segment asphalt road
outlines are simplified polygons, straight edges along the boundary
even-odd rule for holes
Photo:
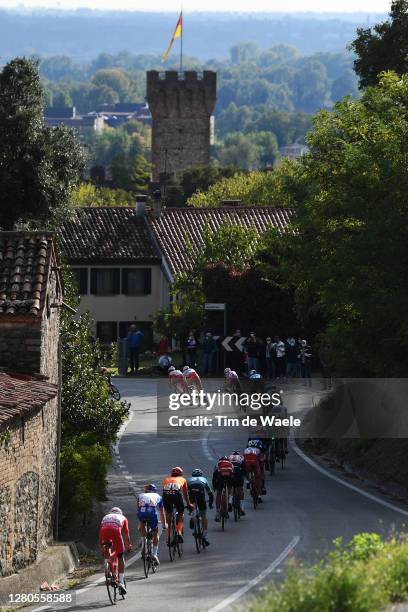
[[[267,480],[267,494],[262,505],[255,511],[248,504],[246,516],[238,523],[228,520],[225,533],[214,520],[214,511],[210,511],[209,548],[199,556],[195,551],[194,542],[187,524],[183,559],[170,563],[163,537],[160,547],[161,564],[157,573],[145,580],[141,561],[133,553],[129,556],[137,558],[127,569],[128,595],[126,600],[118,602],[118,609],[128,612],[138,610],[149,612],[164,611],[195,612],[227,610],[237,606],[242,610],[246,609],[249,600],[267,580],[278,579],[284,569],[284,564],[290,556],[313,561],[329,548],[333,539],[341,535],[347,541],[356,533],[363,531],[375,531],[385,534],[401,527],[408,519],[391,508],[381,505],[332,479],[309,464],[292,449],[284,469],[277,468],[275,475]],[[156,386],[153,380],[122,380],[119,385],[125,398],[131,400],[133,416],[123,434],[119,445],[120,465],[117,469],[125,472],[123,476],[136,491],[146,482],[159,483],[173,465],[181,465],[187,473],[199,466],[211,477],[216,458],[237,448],[243,448],[246,440],[243,435],[232,430],[212,433],[209,437],[200,434],[193,440],[180,434],[177,439],[157,439],[156,434]],[[104,583],[93,583],[100,575],[91,579],[87,589],[77,590],[75,606],[39,609],[45,610],[67,610],[78,612],[110,609]],[[134,532],[137,524],[134,504],[124,501],[124,510],[129,516]],[[299,405],[311,399],[294,390],[291,400]]]

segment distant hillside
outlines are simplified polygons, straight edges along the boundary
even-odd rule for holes
[[[23,11],[0,10],[0,54],[2,61],[17,55],[39,54],[43,56],[61,54],[68,55],[77,60],[89,60],[101,52],[114,53],[126,49],[134,53],[160,54],[166,46],[175,23],[176,14],[129,12],[108,12],[83,10],[66,12],[53,10]],[[347,44],[354,38],[356,27],[369,25],[383,19],[383,15],[342,14],[322,14],[289,15],[279,14],[191,13],[185,15],[185,49],[187,54],[203,60],[225,57],[230,47],[239,41],[255,41],[261,48],[283,43],[293,45],[306,55],[321,51],[335,52],[344,50]]]

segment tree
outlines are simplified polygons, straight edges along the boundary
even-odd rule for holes
[[[320,354],[324,363],[339,376],[404,376],[408,341],[408,286],[404,281],[408,264],[408,209],[406,197],[408,184],[408,75],[399,76],[388,72],[380,78],[379,87],[368,87],[360,100],[345,99],[337,104],[333,112],[320,112],[315,120],[315,127],[307,139],[312,153],[301,160],[300,167],[309,187],[299,206],[295,233],[286,237],[290,244],[286,254],[287,274],[291,276],[293,284],[302,295],[311,296],[311,311],[318,310],[326,322],[320,341]]]
[[[97,86],[104,86],[109,88],[116,92],[120,100],[124,101],[131,87],[131,81],[128,75],[125,71],[114,68],[112,69],[103,69],[96,72],[92,78],[92,83]]]
[[[130,206],[134,205],[134,196],[130,193],[122,189],[112,189],[104,187],[97,188],[96,186],[90,183],[81,183],[73,192],[71,196],[71,206],[76,207],[88,207],[111,206]]]
[[[337,78],[333,82],[331,88],[331,99],[335,102],[348,95],[356,97],[358,93],[357,81],[354,73],[351,69],[347,69]]]
[[[150,166],[146,160],[141,154],[134,157],[131,155],[121,154],[112,159],[111,167],[112,183],[115,188],[135,193],[147,193],[148,185],[150,178]]]
[[[371,28],[358,28],[357,37],[350,46],[357,56],[353,66],[359,78],[360,87],[377,84],[381,72],[391,70],[401,75],[408,71],[408,0],[395,0],[391,3],[390,20],[378,24]]]
[[[37,66],[33,61],[22,59],[15,59],[5,66],[0,74],[0,183],[2,187],[0,195],[0,226],[4,229],[12,229],[17,221],[34,221],[44,224],[66,207],[72,190],[78,183],[83,166],[83,156],[74,132],[63,127],[49,128],[43,124],[43,93],[38,74]]]

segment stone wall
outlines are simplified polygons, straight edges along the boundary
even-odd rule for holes
[[[211,117],[216,99],[216,73],[211,71],[204,71],[201,79],[197,72],[189,71],[184,72],[183,78],[179,78],[178,73],[173,71],[166,72],[163,79],[158,71],[148,71],[147,76],[147,98],[152,116],[152,146],[153,180],[158,182],[162,173],[173,174],[195,166],[209,164],[209,153],[211,130]]]
[[[37,558],[38,552],[52,540],[55,500],[57,409],[57,397],[47,403],[42,409],[33,412],[23,419],[16,418],[0,431],[0,575],[7,575],[31,563]]]
[[[32,316],[31,322],[27,316],[23,318],[12,314],[11,317],[3,317],[0,327],[0,368],[3,369],[16,372],[31,372],[39,373],[41,366],[41,328],[36,317]]]

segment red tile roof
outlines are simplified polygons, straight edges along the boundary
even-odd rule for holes
[[[0,373],[0,426],[16,417],[22,417],[43,406],[57,395],[57,386],[46,381],[33,379],[28,377],[26,379],[16,378],[10,375],[4,373]]]
[[[50,233],[24,232],[0,232],[0,314],[27,314],[38,315],[44,306],[50,265],[52,260],[53,250],[53,239]]]
[[[151,239],[144,219],[137,217],[135,207],[85,207],[76,209],[72,217],[63,223],[59,231],[61,250],[70,264],[81,263],[155,263],[160,261],[160,257],[156,247]]]
[[[191,251],[196,254],[203,241],[203,236],[205,227],[216,230],[222,225],[227,223],[241,226],[245,228],[254,227],[261,234],[271,227],[277,228],[280,232],[284,232],[293,214],[293,210],[286,208],[281,208],[250,206],[227,206],[217,208],[170,208],[163,209],[160,216],[156,218],[150,213],[148,217],[148,222],[157,243],[165,258],[172,273],[177,273],[191,269]]]

